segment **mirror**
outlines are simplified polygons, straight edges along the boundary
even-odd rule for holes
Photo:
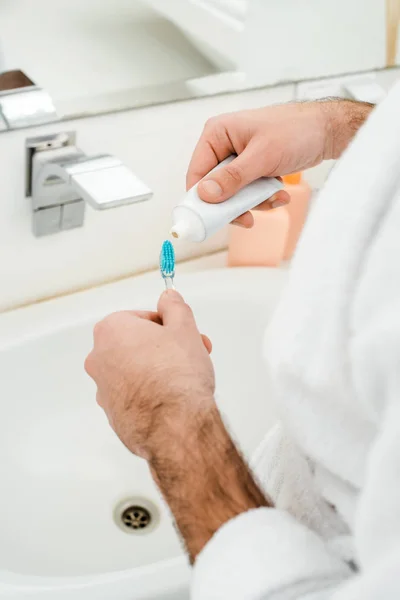
[[[175,22],[181,8],[175,1],[101,0],[0,0],[0,124],[0,129],[11,129],[58,119],[65,119],[98,114],[221,92],[240,85],[240,79],[235,76],[233,62],[209,48],[203,47],[201,39],[194,38]],[[33,117],[25,114],[20,119],[14,118],[22,103],[33,102],[33,91],[41,93]],[[196,19],[197,7],[194,3],[195,13],[186,15],[189,23]],[[202,26],[206,32],[207,18]],[[219,75],[225,75],[225,80],[220,81]],[[10,110],[13,116],[10,122]]]
[[[367,8],[364,0],[347,0],[318,4],[320,11],[316,9],[316,0],[184,0],[0,0],[0,131],[53,121],[84,117],[150,105],[288,82],[380,68],[400,62],[397,51],[397,29],[400,0],[371,0]],[[389,3],[396,3],[396,10],[386,14],[393,17],[393,35],[384,36],[385,6]],[[390,61],[385,61],[385,38],[390,45]],[[355,31],[354,22],[358,14],[364,15]]]

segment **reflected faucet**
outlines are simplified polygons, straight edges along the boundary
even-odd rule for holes
[[[31,197],[33,214],[33,231],[35,236],[42,236],[78,227],[83,226],[86,201],[96,210],[108,209],[147,200],[152,196],[152,191],[117,158],[110,155],[101,155],[87,156],[75,146],[75,133],[63,133],[27,139],[26,147],[27,155],[26,195]]]

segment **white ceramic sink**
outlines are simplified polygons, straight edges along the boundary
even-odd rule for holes
[[[154,307],[163,285],[157,274],[149,274],[5,314],[0,316],[0,483],[0,598],[55,600],[114,600],[187,599],[190,571],[167,510],[150,476],[145,462],[131,455],[112,432],[103,413],[95,401],[95,388],[83,370],[84,359],[91,347],[93,325],[98,319],[115,310]],[[218,403],[246,456],[253,451],[274,419],[269,401],[268,381],[262,359],[263,332],[275,306],[286,278],[286,272],[272,269],[219,269],[179,276],[176,284],[193,308],[201,330],[209,335],[214,345],[213,358],[216,370]],[[149,526],[139,530],[125,531],[118,525],[124,501],[149,509],[153,519]]]

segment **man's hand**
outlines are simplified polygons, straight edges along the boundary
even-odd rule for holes
[[[150,461],[159,448],[170,451],[168,447],[182,444],[184,437],[193,435],[190,427],[196,426],[198,415],[207,414],[214,406],[214,371],[209,355],[211,344],[209,339],[198,332],[191,310],[176,291],[167,291],[160,298],[157,313],[145,312],[126,312],[114,313],[95,326],[94,334],[94,348],[85,363],[86,372],[95,380],[98,388],[97,401],[106,413],[112,427],[130,451]]]
[[[97,400],[107,414],[110,424],[127,448],[134,453],[148,460],[154,478],[170,507],[190,555],[192,561],[216,531],[228,520],[250,509],[271,505],[258,487],[224,426],[214,400],[214,373],[210,358],[211,342],[198,332],[192,312],[177,292],[169,291],[162,294],[157,313],[135,312],[115,313],[96,326],[94,334],[94,348],[85,363],[85,368],[98,386]]]
[[[220,162],[233,153],[239,156],[228,165],[209,176],[198,187],[199,196],[206,202],[221,202],[229,198],[244,186],[262,176],[280,176],[309,168],[318,164],[326,159],[338,158],[374,107],[370,104],[337,99],[326,101],[287,104],[221,115],[211,119],[207,123],[196,147],[187,174],[187,188],[191,188],[195,184]],[[284,205],[290,200],[286,191],[280,191],[257,208],[264,210]],[[250,211],[237,219],[236,223],[249,228],[254,224],[252,216]]]

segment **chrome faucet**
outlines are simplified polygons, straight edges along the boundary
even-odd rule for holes
[[[86,201],[96,210],[108,209],[149,199],[153,192],[116,157],[109,155],[87,156],[75,146],[75,133],[63,133],[28,139],[26,144],[27,156],[26,195],[32,198],[33,222],[33,231],[36,236],[42,236],[82,226],[84,221],[84,216]]]

